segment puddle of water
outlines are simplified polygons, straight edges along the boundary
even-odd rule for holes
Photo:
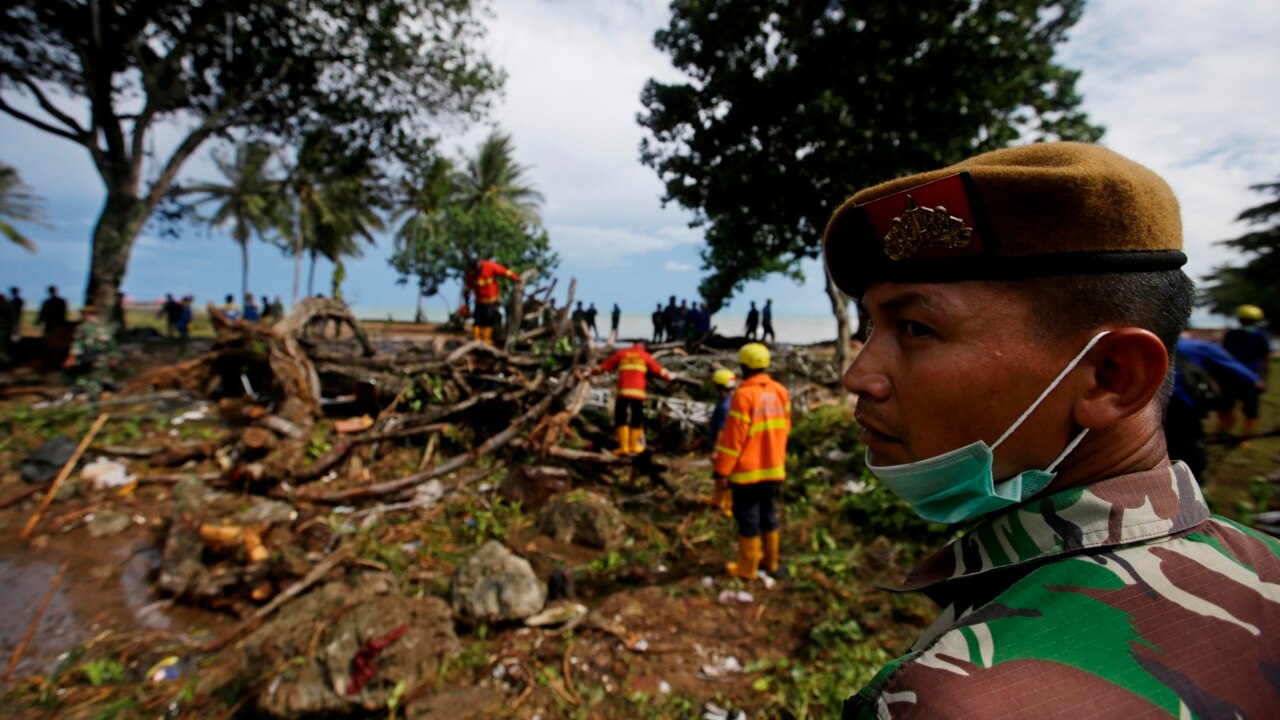
[[[14,673],[14,677],[49,672],[56,666],[60,655],[107,629],[124,632],[144,630],[181,631],[199,626],[208,627],[226,620],[222,615],[172,604],[152,593],[152,578],[160,560],[160,552],[130,533],[91,541],[82,530],[50,538],[49,545],[36,551],[10,537],[0,541],[0,654],[5,668],[29,626],[63,560],[71,561],[48,606]]]

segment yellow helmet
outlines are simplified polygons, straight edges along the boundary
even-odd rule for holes
[[[1265,317],[1263,310],[1256,305],[1246,304],[1238,307],[1236,311],[1236,317],[1241,320],[1252,321],[1262,321]]]
[[[732,371],[726,368],[722,368],[717,370],[713,373],[712,380],[714,384],[727,388],[732,388],[736,383],[736,376]]]
[[[739,361],[745,368],[756,370],[769,368],[770,362],[770,353],[766,346],[760,343],[748,343],[741,348],[739,354]]]

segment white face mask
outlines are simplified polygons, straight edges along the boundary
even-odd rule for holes
[[[1054,477],[1056,468],[1081,441],[1089,430],[1083,429],[1047,468],[1027,470],[996,484],[993,475],[993,451],[1008,438],[1079,363],[1108,331],[1103,331],[1093,337],[1021,416],[990,446],[981,440],[924,460],[892,466],[876,466],[872,464],[870,449],[866,454],[867,468],[899,497],[908,502],[920,517],[934,522],[956,523],[1024,502],[1046,488]]]

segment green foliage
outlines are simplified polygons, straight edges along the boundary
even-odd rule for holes
[[[1054,51],[1083,12],[1084,0],[979,0],[963,3],[771,1],[744,4],[701,0],[674,0],[670,24],[656,33],[654,42],[690,80],[669,84],[650,79],[642,93],[640,122],[651,134],[641,144],[641,159],[655,170],[666,187],[665,199],[695,211],[695,223],[706,228],[705,266],[712,272],[699,289],[713,311],[745,281],[776,272],[799,276],[799,260],[819,255],[821,234],[833,209],[852,192],[875,181],[952,163],[974,153],[1037,138],[1096,140],[1102,131],[1086,121],[1075,86],[1079,73],[1054,62]]]
[[[404,187],[400,213],[405,218],[396,233],[396,249],[389,262],[400,275],[400,283],[417,282],[420,297],[434,295],[445,282],[462,282],[472,258],[490,259],[521,272],[530,268],[544,276],[559,263],[535,209],[543,196],[524,178],[527,169],[514,161],[514,146],[509,136],[495,131],[480,145],[475,155],[464,160],[465,170],[459,173],[451,161],[433,154],[422,160]]]
[[[1245,264],[1238,266],[1220,266],[1203,278],[1208,284],[1201,288],[1199,303],[1222,315],[1233,315],[1237,307],[1244,304],[1252,304],[1261,307],[1269,319],[1280,318],[1280,285],[1275,281],[1280,275],[1280,182],[1253,185],[1250,189],[1272,195],[1273,199],[1245,210],[1236,219],[1252,227],[1250,231],[1236,238],[1219,242],[1246,256]]]
[[[31,251],[35,250],[35,244],[8,221],[10,220],[27,223],[43,223],[44,215],[41,205],[41,201],[21,179],[16,169],[0,161],[0,235],[17,244]]]
[[[124,678],[125,670],[124,666],[116,660],[108,658],[103,658],[86,662],[80,666],[80,671],[93,687],[99,687],[106,683],[118,682]]]
[[[123,277],[132,243],[187,161],[210,138],[243,135],[278,139],[294,147],[311,129],[326,128],[350,147],[367,147],[391,166],[433,136],[442,118],[479,119],[504,78],[479,49],[483,34],[480,3],[473,0],[264,0],[248,3],[214,0],[111,4],[97,20],[84,0],[21,0],[6,6],[0,36],[5,59],[0,64],[0,110],[36,128],[85,147],[92,157],[109,195],[95,228],[90,283],[95,301],[110,307]],[[156,156],[153,138],[162,130],[180,135],[165,138],[168,152]]]
[[[489,503],[481,499],[468,499],[467,501],[453,504],[447,507],[447,514],[456,524],[456,531],[461,540],[472,545],[479,545],[490,540],[506,541],[509,532],[516,523],[523,521],[524,516],[520,503],[509,503],[502,501]]]

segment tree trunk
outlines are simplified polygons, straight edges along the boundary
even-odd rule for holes
[[[829,272],[824,269],[825,287],[836,319],[837,331],[834,362],[838,377],[842,377],[850,362],[849,353],[849,344],[851,332],[848,298],[835,284]]]
[[[247,228],[243,228],[237,227],[235,235],[235,240],[240,246],[242,254],[242,291],[240,299],[242,303],[248,297],[249,275],[250,271],[249,254],[249,234]]]
[[[126,270],[132,244],[148,217],[150,210],[145,201],[137,196],[136,182],[127,179],[105,179],[108,185],[108,196],[95,227],[92,240],[90,269],[84,302],[97,306],[105,315],[114,307]]]
[[[314,283],[316,263],[316,252],[312,251],[310,254],[310,264],[308,276],[307,293],[307,297],[314,297]]]
[[[301,212],[300,202],[299,204],[298,213],[298,224],[295,231],[294,246],[294,253],[295,257],[292,299],[291,306],[297,306],[301,284],[301,275],[303,244],[303,238]]]

